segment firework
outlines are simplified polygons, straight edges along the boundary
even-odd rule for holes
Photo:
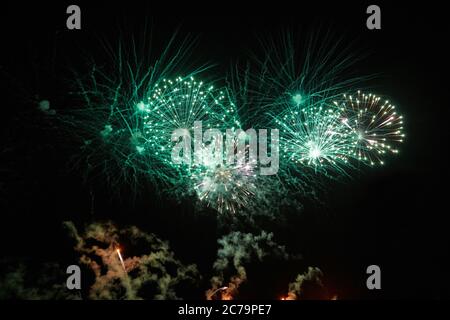
[[[226,89],[215,89],[213,85],[208,85],[201,81],[196,81],[192,75],[185,77],[178,77],[174,80],[163,79],[155,84],[142,94],[141,99],[134,99],[114,106],[107,110],[103,108],[84,110],[75,117],[80,128],[89,139],[85,139],[82,148],[84,154],[91,168],[102,167],[105,174],[109,177],[115,170],[124,175],[122,181],[134,183],[137,176],[158,183],[162,183],[168,187],[178,183],[189,174],[189,170],[172,161],[172,151],[174,143],[171,136],[175,130],[185,130],[189,136],[193,130],[195,123],[200,122],[205,129],[215,128],[221,130],[239,128],[240,124],[235,105],[229,98]],[[200,137],[201,148],[205,145]],[[118,177],[114,176],[111,180],[116,181]]]
[[[296,106],[287,107],[284,115],[275,118],[275,122],[281,129],[281,142],[282,158],[292,166],[310,167],[316,172],[344,172],[345,168],[348,164],[348,158],[352,150],[352,145],[348,143],[349,130],[341,121],[341,114],[339,111],[323,105],[300,108]]]
[[[163,79],[162,83],[157,83],[153,89],[147,94],[146,103],[138,102],[136,106],[141,115],[143,122],[143,139],[142,150],[160,157],[165,164],[171,166],[175,165],[171,159],[173,143],[171,139],[174,130],[184,130],[188,135],[194,131],[196,123],[201,123],[203,128],[224,130],[229,128],[233,130],[240,127],[240,123],[234,103],[230,100],[226,89],[215,89],[213,85],[208,85],[200,81],[196,81],[192,76],[186,78],[178,77],[174,81]],[[200,145],[204,148],[203,137],[200,137]]]
[[[193,187],[200,201],[205,202],[207,206],[215,209],[220,213],[229,212],[234,214],[239,209],[243,207],[248,207],[251,200],[257,190],[256,183],[256,174],[254,173],[253,166],[249,164],[237,165],[231,165],[221,164],[212,166],[203,166],[193,173],[192,178],[194,186]]]
[[[228,79],[227,86],[217,88],[214,82],[206,81],[205,68],[187,70],[183,76],[176,76],[190,46],[183,42],[179,50],[166,50],[152,62],[138,59],[135,53],[126,53],[121,46],[110,71],[94,65],[87,78],[77,77],[75,95],[81,99],[81,107],[62,117],[69,128],[75,129],[75,136],[81,143],[81,157],[90,172],[103,174],[110,186],[132,185],[137,192],[140,181],[147,182],[177,199],[194,194],[200,204],[222,213],[233,213],[263,211],[286,196],[281,193],[290,191],[314,194],[321,176],[336,178],[349,175],[358,162],[383,165],[385,153],[398,153],[397,144],[403,140],[403,121],[390,103],[372,94],[342,95],[369,77],[355,77],[347,72],[357,59],[326,33],[318,46],[318,35],[304,42],[306,50],[298,51],[292,34],[283,35],[280,42],[272,40],[262,43],[266,55],[242,73],[237,67]],[[224,133],[241,131],[243,127],[279,129],[280,164],[277,177],[263,177],[255,172],[261,167],[257,161],[241,162],[217,161],[216,154],[223,160],[222,135],[219,149],[217,137],[209,131],[210,139],[206,139],[201,129]],[[238,150],[235,138],[231,143],[232,151],[248,159],[250,150]],[[173,160],[178,151],[183,151],[183,161]],[[173,49],[173,38],[167,47]],[[195,133],[199,126],[201,134]]]
[[[334,104],[341,110],[342,116],[341,122],[350,129],[350,140],[353,147],[352,157],[369,165],[384,164],[384,157],[388,154],[397,154],[399,151],[397,147],[403,140],[405,136],[403,132],[403,117],[397,114],[395,106],[378,96],[373,94],[364,94],[359,90],[355,96],[344,94],[341,99],[335,101]]]
[[[226,144],[229,146],[229,150],[225,152],[226,158],[218,162],[212,149],[205,149],[202,156],[202,164],[192,166],[190,179],[191,187],[199,200],[207,206],[216,210],[220,213],[229,213],[234,214],[240,209],[249,208],[257,189],[256,159],[249,159],[249,146],[245,144],[246,138],[243,139],[241,134],[245,135],[242,131],[239,136],[234,132],[228,132]]]
[[[371,76],[356,75],[350,71],[358,61],[359,57],[353,48],[344,45],[339,37],[334,37],[331,32],[318,28],[309,36],[298,37],[292,32],[283,32],[275,38],[266,37],[261,42],[262,56],[254,55],[252,60],[244,71],[234,68],[230,76],[230,82],[241,102],[245,104],[248,110],[247,114],[252,124],[267,128],[271,123],[271,115],[281,111],[288,106],[300,108],[314,105],[318,106],[330,103],[345,92],[356,86],[360,87],[363,82]]]
[[[221,132],[230,131],[234,134],[241,126],[237,110],[226,88],[222,89],[216,89],[212,86],[196,81],[191,77],[187,79],[178,78],[174,81],[167,80],[161,85],[157,85],[144,110],[145,149],[160,156],[165,164],[177,170],[180,178],[174,185],[179,189],[184,189],[181,194],[192,192],[198,197],[199,201],[221,213],[226,212],[234,213],[238,208],[246,205],[248,199],[254,192],[255,186],[253,182],[255,175],[252,164],[232,163],[223,161],[223,153],[222,146],[223,140],[221,135],[208,141],[204,141],[203,129],[213,129]],[[173,141],[172,133],[178,130],[182,130],[184,138],[193,136],[194,141],[185,152],[189,153],[194,152],[194,161],[192,164],[189,157],[188,163],[176,163],[172,157]]]
[[[124,262],[120,252],[120,249],[117,249],[116,251],[120,260],[122,266],[125,273],[126,273],[126,270]]]
[[[358,61],[358,57],[352,49],[334,38],[330,32],[319,30],[310,36],[297,39],[293,33],[283,33],[275,39],[266,39],[261,42],[263,54],[262,58],[255,55],[253,61],[243,70],[234,68],[229,77],[229,85],[233,90],[236,100],[245,107],[245,122],[250,126],[280,129],[280,169],[278,175],[284,184],[303,194],[314,194],[321,183],[319,175],[335,178],[348,175],[353,164],[349,161],[353,156],[353,148],[349,129],[342,121],[341,111],[333,106],[333,101],[356,86],[361,87],[363,82],[371,76],[354,75],[350,70]]]
[[[76,164],[86,170],[88,177],[99,176],[112,188],[118,190],[123,186],[131,186],[134,192],[138,192],[143,184],[170,185],[179,178],[178,173],[168,162],[170,158],[170,137],[172,127],[199,116],[198,111],[208,114],[208,110],[214,102],[222,100],[221,93],[208,87],[196,82],[191,78],[209,67],[191,68],[186,66],[193,42],[190,38],[177,43],[178,37],[174,35],[159,56],[147,55],[151,44],[143,41],[142,52],[133,45],[128,46],[123,43],[119,44],[115,53],[111,46],[107,55],[112,59],[104,61],[100,64],[92,63],[86,72],[74,71],[74,88],[72,92],[76,106],[58,113],[64,127],[75,141],[70,145],[78,145]],[[185,69],[185,77],[176,77],[173,83],[169,78],[175,77]]]

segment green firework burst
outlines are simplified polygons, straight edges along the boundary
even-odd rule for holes
[[[158,83],[145,99],[146,103],[140,101],[135,105],[143,120],[143,135],[145,143],[142,147],[143,152],[148,152],[160,157],[166,165],[173,166],[174,164],[171,158],[171,152],[173,145],[171,138],[173,131],[181,129],[190,134],[195,129],[195,122],[202,121],[202,129],[217,129],[222,130],[240,128],[240,123],[235,104],[230,99],[226,89],[215,89],[213,85],[208,85],[191,77],[186,78],[178,77],[174,81],[163,79],[162,83]]]
[[[287,109],[283,115],[279,116],[275,119],[275,123],[280,127],[282,160],[292,165],[302,167],[306,169],[311,168],[316,172],[330,173],[333,172],[345,172],[345,167],[349,166],[348,161],[353,149],[349,139],[350,133],[348,129],[342,122],[341,113],[337,109],[324,105],[319,106],[315,105],[308,107],[300,108],[296,106]]]

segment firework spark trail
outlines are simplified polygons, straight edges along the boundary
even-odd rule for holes
[[[127,273],[126,270],[124,262],[122,256],[120,252],[120,249],[118,249],[116,250],[121,263],[123,268],[124,272]]]

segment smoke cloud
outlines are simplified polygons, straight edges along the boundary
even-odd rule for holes
[[[247,280],[247,274],[244,264],[248,263],[255,258],[261,261],[267,256],[277,256],[285,259],[289,258],[284,246],[279,245],[273,241],[273,234],[262,231],[260,235],[255,235],[248,233],[232,232],[218,240],[220,247],[218,251],[218,255],[213,267],[217,274],[211,278],[211,282],[212,288],[206,291],[206,297],[208,300],[217,299],[219,295],[221,300],[231,300],[238,294],[238,290],[241,284]],[[230,269],[234,270],[234,275],[230,277],[229,281],[225,284],[225,279],[224,272]]]
[[[196,265],[184,265],[175,258],[169,247],[168,243],[158,239],[155,235],[146,233],[133,226],[128,228],[120,229],[111,222],[101,223],[94,223],[86,227],[84,233],[80,234],[72,222],[64,222],[75,243],[75,249],[80,255],[80,262],[88,267],[95,274],[95,280],[89,291],[89,299],[179,299],[175,291],[177,285],[185,281],[193,282],[199,277]],[[121,249],[124,262],[125,270],[122,265],[116,249]],[[143,253],[128,256],[126,252],[133,252],[142,247]],[[122,242],[130,245],[123,250]]]
[[[82,298],[79,293],[68,290],[66,286],[66,275],[63,271],[64,269],[59,264],[55,263],[36,264],[29,261],[13,261],[9,259],[3,259],[0,263],[0,300],[10,299],[29,300],[77,300]]]
[[[315,299],[328,299],[328,295],[322,281],[323,277],[323,273],[319,268],[315,267],[308,267],[308,270],[302,274],[298,274],[294,282],[290,283],[288,289],[289,291],[287,297],[283,300]],[[310,293],[308,296],[308,290]]]

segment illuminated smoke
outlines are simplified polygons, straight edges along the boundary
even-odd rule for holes
[[[170,250],[168,243],[160,240],[155,235],[146,233],[133,226],[126,228],[120,229],[110,222],[104,223],[94,223],[87,226],[83,234],[79,234],[76,228],[72,222],[65,222],[65,225],[76,242],[74,249],[80,254],[80,262],[92,270],[95,276],[95,281],[89,289],[89,299],[179,299],[175,291],[175,286],[184,281],[193,281],[199,276],[195,265],[186,266],[176,259]],[[125,248],[123,251],[123,265],[117,253],[117,247],[122,239],[131,245],[134,253],[139,248],[145,247],[142,254],[127,257]],[[147,288],[152,287],[156,292],[149,298]]]
[[[325,287],[322,280],[323,278],[323,273],[319,268],[315,267],[308,267],[308,270],[302,274],[298,274],[294,282],[290,283],[288,289],[289,291],[286,297],[283,297],[282,300],[320,299],[335,300],[338,298],[335,296],[329,297],[329,296]],[[310,297],[307,293],[310,289],[315,289],[315,291],[320,293],[320,296],[316,296]]]
[[[287,260],[289,256],[286,252],[284,246],[279,245],[273,241],[273,234],[262,231],[260,235],[255,235],[248,233],[232,232],[217,241],[221,247],[218,251],[218,256],[214,264],[214,269],[218,274],[211,278],[212,288],[206,291],[206,298],[209,300],[215,299],[230,300],[236,297],[240,285],[247,280],[247,273],[244,264],[249,263],[252,259],[257,258],[260,262],[267,256],[278,256]],[[225,278],[224,272],[233,270],[233,274],[229,279],[224,288],[220,288],[224,286]]]

